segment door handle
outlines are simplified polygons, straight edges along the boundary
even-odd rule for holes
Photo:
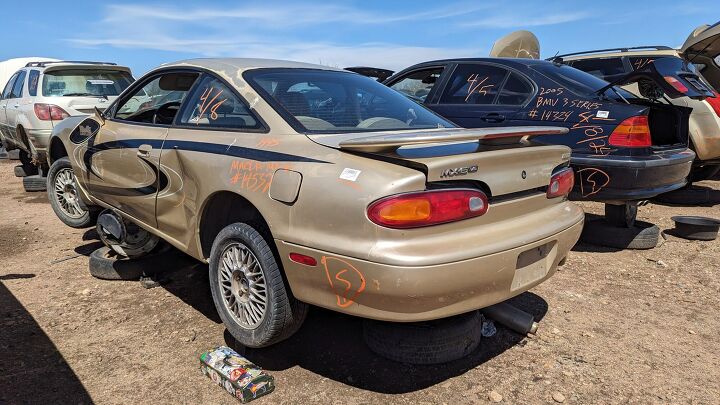
[[[489,113],[481,117],[481,121],[482,120],[489,123],[499,123],[505,121],[505,116],[501,114],[495,113]]]
[[[147,144],[143,144],[138,147],[137,156],[140,157],[147,157],[149,156],[152,149],[152,146],[151,146]]]
[[[15,108],[19,108],[19,104],[16,104],[12,106]]]

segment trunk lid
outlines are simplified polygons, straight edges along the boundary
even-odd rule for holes
[[[711,25],[702,25],[695,29],[688,37],[680,49],[680,51],[685,59],[691,62],[698,68],[705,79],[714,87],[715,91],[720,92],[720,69],[716,59],[720,53],[720,22]]]
[[[671,98],[687,97],[700,100],[714,96],[713,89],[706,85],[687,61],[677,57],[672,56],[668,57],[660,57],[655,59],[641,68],[630,72],[597,91],[598,94],[602,94],[614,85],[626,85],[638,83],[641,95],[652,100],[660,99],[664,94]]]
[[[424,172],[430,185],[441,183],[457,184],[470,182],[476,184],[497,201],[497,197],[527,192],[544,191],[554,170],[559,166],[567,165],[570,155],[570,149],[561,145],[541,146],[530,141],[533,136],[566,134],[568,129],[559,127],[506,127],[478,129],[453,129],[320,135],[308,135],[313,141],[326,146],[380,160],[413,168]]]
[[[540,49],[539,40],[532,32],[524,30],[519,30],[506,35],[497,40],[494,44],[489,54],[490,57],[516,58],[539,59],[540,53]]]

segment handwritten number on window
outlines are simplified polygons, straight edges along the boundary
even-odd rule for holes
[[[224,91],[222,89],[218,90],[212,87],[208,87],[203,93],[200,97],[201,104],[199,112],[195,120],[197,125],[199,125],[201,119],[208,109],[210,110],[209,119],[213,120],[217,120],[218,117],[217,110],[221,105],[227,101],[227,98],[225,98],[216,102],[216,101]]]

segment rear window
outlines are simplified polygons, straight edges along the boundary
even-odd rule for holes
[[[571,66],[604,80],[612,81],[617,79],[626,73],[622,59],[618,57],[616,58],[609,58],[587,59],[572,61]]]
[[[531,67],[553,81],[574,93],[581,96],[591,97],[596,96],[596,91],[608,85],[608,82],[576,68],[561,64],[551,63],[541,63],[533,64]],[[625,98],[638,98],[631,93],[616,86],[613,88]],[[613,90],[609,89],[603,94],[607,97],[614,100],[620,99]]]
[[[133,78],[129,73],[122,71],[79,69],[71,70],[60,70],[45,72],[42,83],[42,96],[117,96],[133,82]]]
[[[367,77],[348,72],[305,69],[282,69],[260,69],[247,72],[243,75],[257,92],[274,107],[298,132],[317,133],[327,133],[400,130],[454,127],[454,125],[396,91]]]

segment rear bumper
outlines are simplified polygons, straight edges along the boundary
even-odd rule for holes
[[[573,204],[568,204],[573,214],[573,222],[552,235],[514,248],[483,256],[455,262],[424,266],[405,266],[384,264],[330,253],[278,240],[276,242],[292,292],[301,301],[356,316],[387,321],[406,322],[429,320],[447,317],[486,307],[517,295],[541,283],[553,275],[559,263],[578,240],[583,226],[584,215],[581,209]],[[300,253],[317,259],[317,266],[308,266],[289,261],[289,253]]]
[[[588,156],[571,156],[571,165],[576,172],[575,185],[571,198],[577,200],[602,201],[630,201],[648,199],[663,193],[678,189],[686,185],[687,181],[695,155],[690,149],[657,152],[649,156],[623,157],[609,156],[600,157]]]

